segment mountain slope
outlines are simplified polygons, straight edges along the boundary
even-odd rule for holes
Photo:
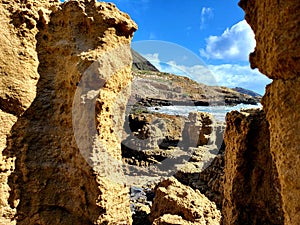
[[[132,69],[135,70],[155,71],[158,72],[159,70],[152,64],[146,59],[137,52],[135,50],[131,49],[131,52],[133,60]]]
[[[172,105],[235,105],[240,103],[249,104],[256,104],[260,102],[261,96],[245,89],[235,89],[219,86],[209,86],[195,81],[187,77],[172,74],[158,71],[151,63],[137,52],[132,49],[133,63],[133,69],[132,71],[134,78],[132,85],[132,96],[131,103],[139,101],[141,104],[147,106]]]
[[[238,92],[230,88],[219,86],[208,86],[197,82],[189,78],[172,74],[152,71],[141,71],[137,70],[133,72],[134,77],[132,85],[132,91],[133,101],[137,102],[137,101],[146,106],[173,105],[234,105],[242,103],[247,104],[256,104],[260,102],[260,98]]]
[[[239,87],[235,87],[235,88],[232,89],[234,90],[244,94],[247,94],[254,97],[260,98],[263,96],[253,91],[243,88]]]

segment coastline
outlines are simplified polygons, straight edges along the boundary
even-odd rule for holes
[[[197,105],[189,106],[185,105],[183,106],[179,105],[167,106],[156,107],[156,106],[147,107],[146,109],[152,112],[160,113],[170,115],[175,115],[186,116],[192,111],[204,112],[212,114],[215,118],[216,120],[225,122],[225,117],[228,112],[234,111],[238,111],[246,109],[257,108],[262,108],[262,105],[259,103],[255,105],[245,104],[241,103],[233,106],[227,105],[221,105],[213,106],[215,105],[203,106],[195,106]]]

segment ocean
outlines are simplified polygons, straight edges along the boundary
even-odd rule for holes
[[[262,108],[262,106],[260,103],[256,105],[243,104],[239,104],[235,106],[170,106],[154,107],[150,107],[146,108],[150,111],[172,115],[181,115],[188,116],[189,112],[196,111],[206,112],[212,114],[216,119],[217,120],[221,121],[225,121],[226,114],[231,111],[235,110],[240,111],[241,109]]]

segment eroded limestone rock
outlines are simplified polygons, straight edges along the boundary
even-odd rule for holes
[[[300,214],[298,209],[300,209],[300,144],[300,109],[299,105],[300,99],[300,94],[299,90],[300,84],[300,77],[286,81],[282,80],[275,80],[268,86],[262,103],[266,112],[266,116],[270,126],[270,147],[272,155],[277,167],[281,188],[281,193],[282,197],[285,221],[285,224],[298,224],[300,221]]]
[[[226,146],[225,158],[224,193],[223,208],[222,206],[223,222],[225,225],[240,224],[283,224],[283,215],[279,181],[276,167],[271,155],[270,148],[270,136],[268,123],[265,117],[265,113],[261,110],[249,110],[241,113],[236,111],[227,114],[226,121],[227,124],[224,138]]]
[[[213,150],[205,146],[196,149],[191,158],[185,165],[185,166],[179,169],[174,176],[182,183],[191,187],[194,189],[198,189],[203,194],[210,200],[216,203],[219,210],[222,206],[223,196],[223,188],[224,166],[224,154],[220,153],[220,152],[216,155],[209,154],[207,151]],[[200,150],[202,152],[199,154]]]
[[[110,180],[95,167],[94,154],[91,141],[87,141],[84,136],[77,135],[72,120],[74,115],[79,129],[87,132],[88,126],[82,126],[88,114],[79,115],[74,107],[74,97],[82,97],[80,104],[85,105],[90,96],[96,102],[94,124],[89,124],[93,130],[91,140],[98,140],[115,163],[121,159],[121,150],[119,132],[123,126],[125,106],[128,96],[128,86],[131,81],[131,63],[130,42],[136,27],[127,14],[121,13],[113,4],[99,3],[93,0],[60,2],[56,1],[21,1],[1,1],[0,10],[1,21],[0,42],[0,71],[1,75],[0,92],[1,111],[0,120],[4,123],[0,132],[2,156],[1,185],[1,224],[131,224],[128,193],[124,185]],[[82,89],[86,83],[81,81],[83,76],[89,76],[100,83],[89,87],[89,93]],[[112,57],[106,61],[107,55]]]
[[[0,109],[16,116],[20,115],[29,107],[36,95],[36,86],[39,76],[37,69],[38,69],[38,57],[36,49],[37,42],[35,37],[38,32],[37,23],[39,17],[39,13],[42,13],[46,19],[50,13],[49,8],[55,7],[59,4],[59,0],[52,0],[38,1],[28,0],[22,3],[16,0],[10,1],[0,0],[0,15],[1,19],[0,26],[1,26],[0,37]]]
[[[212,135],[213,130],[213,126],[214,120],[212,115],[208,113],[196,112],[191,112],[188,117],[190,122],[186,122],[184,127],[183,134],[184,144],[185,144],[189,147],[196,147],[209,144],[210,138],[211,133]]]
[[[300,1],[294,0],[279,1],[277,0],[259,1],[241,0],[240,5],[246,12],[246,19],[254,31],[257,45],[256,44],[255,52],[250,55],[251,66],[258,69],[274,81],[266,88],[266,93],[262,101],[269,125],[270,133],[270,150],[277,167],[281,189],[285,224],[299,224],[300,218],[300,153],[300,106],[299,108],[300,96],[299,88],[300,82],[300,47],[299,43],[300,35]]]
[[[174,178],[170,178],[166,180],[161,182],[156,188],[154,201],[151,211],[150,217],[150,221],[156,224],[172,224],[175,220],[176,224],[197,224],[202,225],[207,224],[214,225],[219,225],[221,218],[220,211],[216,209],[216,205],[208,199],[202,194],[197,190],[195,191],[191,188],[180,183]]]
[[[122,143],[127,150],[126,152],[130,155],[130,152],[146,150],[152,150],[167,149],[170,147],[176,147],[182,139],[182,132],[185,120],[185,118],[181,116],[176,116],[163,114],[145,113],[138,113],[134,114],[130,114],[128,118],[128,124],[125,124],[125,129],[127,133],[127,137]],[[132,153],[134,154],[138,155],[138,153]]]
[[[194,224],[194,223],[184,220],[181,216],[169,214],[164,214],[164,215],[158,218],[153,221],[152,225],[190,225]]]

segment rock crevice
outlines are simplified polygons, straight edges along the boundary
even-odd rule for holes
[[[283,215],[279,181],[276,167],[271,155],[270,148],[270,139],[269,126],[264,113],[262,110],[249,110],[241,113],[234,111],[228,114],[226,118],[225,143],[226,142],[224,180],[224,197],[222,210],[223,212],[223,224],[283,224]]]

